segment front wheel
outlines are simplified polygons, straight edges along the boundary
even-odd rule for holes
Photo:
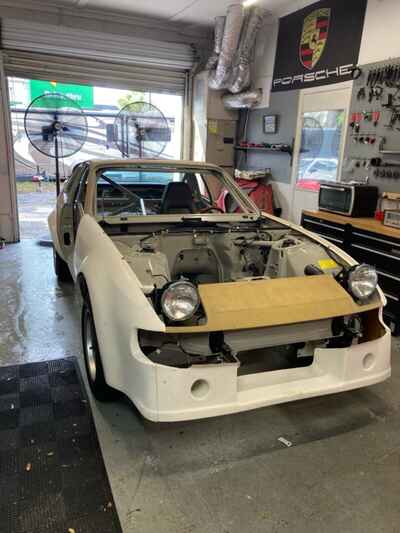
[[[115,396],[115,390],[108,385],[105,380],[103,367],[100,354],[96,332],[92,311],[89,302],[84,302],[82,309],[82,318],[81,325],[83,350],[88,382],[92,392],[95,398],[100,401],[111,401]]]

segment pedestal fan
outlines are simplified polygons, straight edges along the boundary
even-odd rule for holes
[[[114,127],[114,139],[123,157],[156,158],[164,151],[167,144],[171,139],[171,131],[166,118],[158,108],[151,104],[141,101],[130,103],[123,107],[115,118]]]
[[[55,159],[56,189],[58,197],[60,190],[60,173],[59,160],[73,155],[81,149],[87,138],[88,129],[86,117],[77,103],[63,94],[55,93],[48,93],[35,98],[26,109],[24,117],[24,126],[27,137],[36,150],[49,157]]]

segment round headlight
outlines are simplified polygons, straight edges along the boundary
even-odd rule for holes
[[[353,295],[358,299],[362,300],[366,299],[372,295],[377,286],[378,279],[376,271],[374,267],[366,264],[361,264],[353,269],[349,274],[348,283],[349,288]]]
[[[161,302],[161,306],[164,313],[171,321],[185,321],[192,317],[198,308],[200,303],[197,289],[192,283],[185,281],[177,281],[168,286],[162,294]]]

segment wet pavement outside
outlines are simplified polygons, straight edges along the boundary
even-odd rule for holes
[[[41,240],[50,238],[47,222],[48,216],[55,205],[56,199],[55,184],[42,184],[41,190],[37,184],[32,184],[31,187],[25,187],[21,190],[25,191],[20,193],[20,187],[18,187],[18,209],[20,229],[20,239],[32,239]],[[29,192],[24,192],[28,189]]]
[[[79,320],[79,310],[76,306],[76,294],[72,283],[57,283],[52,264],[52,248],[40,246],[35,239],[24,239],[21,243],[8,245],[0,251],[0,281],[2,306],[0,308],[0,366],[47,360],[78,355],[80,351]]]

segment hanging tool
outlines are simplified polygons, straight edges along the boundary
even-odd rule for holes
[[[377,157],[375,158],[371,158],[370,162],[370,166],[373,167],[400,167],[400,162],[390,161],[383,162],[382,158]]]
[[[369,92],[369,96],[368,101],[371,102],[374,97],[378,101],[381,97],[383,93],[383,87],[379,85],[377,85],[372,88],[371,88]]]
[[[393,106],[393,95],[394,94],[390,93],[388,94],[387,95],[387,99],[386,103],[382,103],[382,107],[388,108],[392,108]]]
[[[361,87],[358,92],[356,96],[357,100],[362,100],[366,98],[366,92],[365,87]]]
[[[378,111],[373,111],[372,113],[372,117],[373,125],[376,127],[378,125],[380,118],[380,112]]]
[[[363,118],[363,120],[368,122],[372,120],[372,111],[364,111],[362,112]]]
[[[357,67],[353,67],[351,73],[351,77],[353,80],[357,80],[361,75],[362,73],[362,69],[360,67],[356,66]]]
[[[392,113],[390,119],[389,124],[385,126],[386,128],[393,129],[396,123],[400,118],[400,114],[399,110],[392,108]]]
[[[351,121],[349,125],[353,130],[354,133],[358,133],[360,128],[360,123],[362,119],[362,113],[352,113],[351,117]]]

